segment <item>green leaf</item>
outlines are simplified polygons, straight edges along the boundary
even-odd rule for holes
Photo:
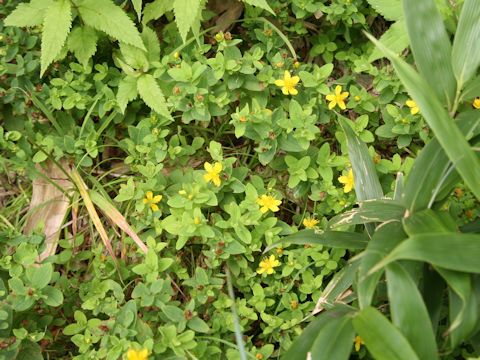
[[[143,50],[145,50],[141,37],[133,22],[120,7],[116,6],[111,0],[84,0],[78,3],[78,10],[84,23],[96,29],[104,32],[110,36],[125,43],[138,47]]]
[[[26,269],[26,276],[32,286],[38,289],[42,289],[50,283],[53,273],[53,267],[51,263],[47,264],[43,264],[38,267],[31,266]]]
[[[391,315],[393,324],[399,328],[413,347],[420,359],[438,359],[435,337],[427,309],[415,283],[412,279],[407,271],[398,263],[392,263],[386,267],[386,275]]]
[[[379,280],[382,274],[382,270],[371,274],[371,269],[401,242],[408,237],[404,232],[400,222],[394,221],[380,225],[368,245],[361,259],[361,262],[359,270],[358,293],[360,308],[364,308],[370,305]]]
[[[355,190],[358,200],[361,201],[380,198],[384,195],[376,172],[375,166],[371,158],[367,147],[357,136],[346,120],[342,118],[338,118],[347,139],[347,145],[350,159],[353,169],[355,185]]]
[[[406,179],[403,200],[410,212],[419,211],[431,207],[436,199],[442,191],[441,189],[446,185],[445,192],[450,193],[451,189],[448,185],[447,179],[452,176],[449,172],[454,175],[458,172],[452,168],[452,164],[439,143],[437,138],[434,138],[426,144],[415,161]],[[459,115],[456,123],[462,133],[467,139],[471,136],[480,123],[480,113],[473,111],[471,112],[464,112]],[[456,183],[455,178],[452,183]]]
[[[49,6],[44,19],[41,49],[41,77],[44,73],[49,64],[58,56],[61,51],[70,30],[71,24],[71,9],[69,0],[59,0],[54,2]]]
[[[422,261],[447,269],[473,273],[480,273],[480,263],[478,259],[480,255],[480,235],[476,234],[463,234],[454,232],[448,233],[431,233],[414,235],[399,245],[380,263],[375,266],[376,269],[389,263],[396,260],[403,259]]]
[[[143,74],[138,78],[137,83],[137,90],[141,97],[149,107],[158,113],[168,118],[171,118],[171,116],[167,109],[165,99],[162,92],[155,79],[152,75],[148,74]]]
[[[351,232],[335,231],[314,232],[314,230],[306,229],[290,235],[286,236],[279,241],[267,247],[264,251],[265,253],[281,244],[295,244],[299,245],[310,244],[317,244],[337,248],[360,249],[364,249],[368,242],[368,238],[363,234]]]
[[[266,0],[243,0],[243,2],[256,7],[259,7],[270,12],[272,15],[276,16],[275,12],[274,12],[268,4]]]
[[[352,320],[351,316],[347,315],[346,316],[329,322],[319,333],[312,346],[311,353],[312,359],[321,360],[329,360],[333,359],[340,360],[349,358],[353,344],[355,333],[354,329],[352,325]]]
[[[355,329],[359,335],[364,341],[369,351],[375,359],[402,360],[419,360],[419,358],[401,332],[384,317],[379,311],[372,307],[367,307],[360,311],[354,319],[353,324]]]
[[[144,25],[141,35],[142,39],[147,50],[147,57],[149,62],[160,61],[160,45],[158,37],[155,31]]]
[[[53,0],[33,0],[28,3],[20,3],[7,17],[4,21],[4,26],[31,27],[41,25],[43,21],[45,13],[48,7],[52,4]]]
[[[120,80],[117,94],[116,98],[119,106],[123,114],[125,111],[126,107],[128,103],[136,98],[138,94],[137,89],[137,79],[131,76],[127,76]]]
[[[186,42],[187,35],[193,24],[196,18],[199,14],[201,0],[174,0],[173,8],[175,15],[175,20],[177,24],[179,31],[184,43]]]
[[[397,21],[402,19],[403,17],[402,5],[401,0],[368,0],[368,3],[380,14],[387,20],[392,21]]]
[[[427,83],[434,85],[432,88],[440,101],[447,104],[447,108],[451,109],[454,101],[456,86],[456,82],[452,67],[451,56],[452,49],[449,37],[443,24],[442,18],[435,4],[435,0],[403,0],[403,8],[410,44],[418,70]]]
[[[446,286],[445,282],[442,278],[432,267],[427,264],[424,264],[423,275],[423,285],[421,289],[422,295],[430,317],[434,334],[437,330],[441,312],[443,308],[443,295],[445,291]]]
[[[55,307],[61,305],[63,302],[64,297],[61,291],[51,286],[48,286],[42,290],[42,294],[48,297],[44,299],[45,303],[49,306]]]
[[[138,20],[141,21],[142,11],[142,0],[131,0],[132,3],[135,11],[137,14]]]
[[[386,54],[388,58],[393,64],[399,77],[418,106],[425,119],[434,132],[443,148],[465,182],[470,188],[477,198],[480,199],[480,161],[469,145],[459,129],[452,120],[442,104],[435,95],[433,91],[423,78],[410,66],[370,35],[366,35]]]
[[[379,41],[387,46],[396,53],[401,53],[404,49],[408,47],[409,41],[405,21],[401,20],[402,21],[398,21],[389,27],[387,31],[380,37]],[[381,51],[377,48],[375,48],[370,56],[367,61],[372,62],[381,58],[384,56]]]
[[[480,48],[478,45],[478,40],[480,37],[480,2],[477,0],[465,0],[458,25],[454,40],[451,59],[455,75],[457,79],[459,88],[475,74],[480,62]]]
[[[349,225],[370,223],[371,222],[383,222],[393,220],[398,220],[402,218],[406,210],[402,203],[400,201],[385,199],[376,199],[364,201],[359,203],[359,207],[336,216],[330,220],[329,225],[332,228]]]
[[[195,317],[188,321],[187,326],[196,332],[200,332],[207,333],[211,330],[205,321],[198,317]]]
[[[146,4],[143,11],[143,17],[142,22],[145,24],[152,20],[155,20],[159,18],[164,15],[167,11],[171,11],[173,8],[173,1],[155,0],[154,2]]]
[[[479,318],[478,309],[478,298],[477,291],[471,291],[469,296],[465,301],[456,293],[451,289],[449,289],[450,307],[449,316],[451,325],[449,330],[450,334],[451,347],[454,348],[467,339],[474,331]]]
[[[68,39],[68,46],[70,51],[74,53],[79,62],[85,67],[88,63],[89,59],[95,54],[98,37],[97,33],[92,27],[86,26],[76,26],[71,32]]]
[[[307,354],[310,350],[313,343],[321,330],[329,323],[349,312],[345,306],[340,308],[337,308],[331,311],[324,312],[317,316],[314,321],[305,328],[302,333],[293,343],[281,359],[284,360],[303,360],[307,359]]]

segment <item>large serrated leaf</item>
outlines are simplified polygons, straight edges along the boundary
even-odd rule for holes
[[[419,72],[429,84],[435,84],[432,88],[439,99],[450,109],[453,105],[456,88],[456,82],[451,63],[451,44],[440,14],[435,4],[434,0],[403,0],[403,8],[410,44]]]
[[[113,37],[125,43],[138,47],[143,50],[145,50],[141,37],[133,22],[120,7],[116,6],[111,0],[84,0],[78,3],[78,10],[84,23]]]
[[[143,11],[143,15],[142,22],[145,24],[152,20],[156,20],[157,19],[164,15],[167,11],[171,11],[173,8],[173,1],[155,0],[154,2],[146,4]]]
[[[443,148],[465,182],[478,199],[480,199],[480,161],[469,145],[467,141],[446,110],[431,88],[423,78],[409,65],[406,62],[399,58],[371,35],[367,35],[386,55],[393,64],[400,79],[418,106],[425,119],[434,132]]]
[[[88,63],[88,60],[95,54],[98,37],[96,31],[92,27],[88,26],[76,26],[71,32],[68,39],[68,44],[69,50],[73,52],[78,60],[85,68]]]
[[[158,113],[168,118],[171,118],[171,116],[167,109],[165,99],[163,94],[155,79],[152,75],[148,74],[143,74],[138,78],[137,83],[137,90],[141,97],[149,107]]]
[[[474,75],[480,63],[480,46],[478,46],[478,40],[480,37],[480,1],[476,0],[466,0],[463,6],[453,45],[452,54],[452,63],[454,72],[460,87]]]
[[[126,76],[125,78],[121,79],[119,83],[118,90],[116,98],[117,98],[117,102],[123,114],[125,111],[126,107],[128,103],[136,98],[138,94],[137,87],[137,78],[130,76]]]
[[[387,31],[380,37],[379,41],[386,45],[388,45],[390,49],[398,54],[402,52],[409,44],[409,41],[405,21],[401,20],[391,25]],[[372,62],[383,57],[383,53],[377,48],[375,48],[369,58],[369,61]]]
[[[390,308],[393,324],[400,329],[421,359],[430,360],[438,359],[435,336],[426,306],[415,283],[407,271],[398,263],[392,263],[386,267],[386,275]]]
[[[142,39],[147,50],[147,57],[150,62],[160,61],[160,45],[158,37],[155,31],[144,25],[143,30],[141,35]]]
[[[392,21],[397,21],[403,19],[402,5],[401,0],[368,0],[368,3],[380,14],[387,20]]]
[[[397,328],[384,316],[377,310],[372,307],[367,307],[359,312],[353,321],[354,328],[365,343],[368,349],[375,359],[402,360],[419,360],[418,356],[412,348],[409,342]]]
[[[186,42],[187,35],[199,13],[198,13],[201,1],[202,0],[175,0],[173,5],[173,9],[175,14],[175,20],[181,36],[184,43]]]
[[[4,26],[31,27],[41,25],[43,21],[45,13],[48,7],[52,4],[53,0],[33,0],[29,3],[20,3],[7,17],[4,21]]]
[[[71,8],[69,0],[60,0],[53,2],[48,8],[44,20],[41,49],[41,76],[43,75],[49,65],[58,55],[61,51],[70,30],[71,24]]]

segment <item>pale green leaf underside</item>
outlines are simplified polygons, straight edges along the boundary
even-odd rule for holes
[[[29,3],[23,3],[19,4],[5,20],[4,23],[5,26],[30,27],[37,26],[42,24],[46,9],[52,4],[52,0],[33,0]]]
[[[98,38],[96,31],[92,28],[88,26],[81,27],[75,27],[71,32],[68,39],[68,46],[69,50],[73,52],[80,63],[85,67],[87,64],[89,59],[95,54],[96,50],[96,46]]]
[[[134,24],[121,8],[117,6],[110,0],[85,0],[79,2],[78,9],[81,17],[85,24],[104,32],[120,41],[140,48],[145,50],[142,40],[138,31]]]
[[[117,102],[123,114],[125,110],[128,103],[136,98],[138,94],[137,89],[137,78],[132,77],[128,76],[120,80],[117,95]]]
[[[148,74],[144,74],[138,78],[137,83],[137,90],[141,97],[148,106],[152,109],[158,113],[163,115],[171,119],[171,117],[167,109],[165,99],[163,94],[155,79],[152,75]]]
[[[183,41],[186,42],[186,37],[194,22],[196,17],[198,16],[198,12],[200,4],[200,0],[175,0],[173,7],[175,15],[175,19],[176,23]]]
[[[159,0],[155,0],[154,2],[146,4],[143,11],[143,16],[142,20],[145,24],[152,20],[155,20],[159,18],[164,15],[167,11],[171,11],[173,8],[173,2],[171,1]]]
[[[71,24],[71,11],[70,2],[67,0],[61,0],[52,3],[47,10],[44,21],[41,49],[42,54],[41,57],[41,76],[42,76],[49,64],[58,56],[61,51],[70,30]]]

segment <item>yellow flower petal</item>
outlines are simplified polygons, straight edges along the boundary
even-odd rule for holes
[[[338,102],[339,107],[343,110],[347,109],[346,108],[345,102],[341,100],[341,101]]]
[[[211,171],[212,173],[213,168],[211,164],[209,162],[205,162],[204,165],[205,170],[210,173]]]
[[[415,107],[417,106],[415,102],[412,100],[407,100],[406,103],[407,106],[413,108],[411,107]]]
[[[280,80],[275,80],[274,84],[275,82],[275,86],[276,85],[280,87],[284,86],[285,84],[284,80],[282,80],[278,79]]]
[[[154,197],[153,198],[152,202],[154,203],[158,203],[163,197],[162,195],[158,195]]]
[[[331,94],[327,94],[329,95],[326,95],[326,100],[329,101],[334,101],[335,99],[335,95]]]
[[[293,76],[292,78],[291,76],[291,82],[294,87],[300,80],[301,79],[297,76]]]
[[[284,75],[284,80],[287,81],[291,79],[291,75],[290,75],[289,71],[285,70]]]
[[[283,87],[282,89],[282,93],[285,95],[288,95],[289,93],[288,88],[287,87]]]
[[[215,186],[216,185],[218,188],[221,184],[221,181],[218,175],[214,177],[213,176],[212,180]]]
[[[152,211],[158,211],[159,209],[159,208],[156,204],[152,203],[151,205],[150,203],[150,209],[151,207]]]
[[[220,173],[222,171],[223,167],[221,163],[217,162],[216,162],[213,167],[213,171],[217,173]]]
[[[146,194],[146,199],[149,201],[151,201],[153,197],[153,192],[151,191],[147,191]]]
[[[342,88],[342,86],[338,85],[337,85],[335,89],[335,95],[337,95],[337,96],[341,94]]]
[[[292,95],[296,95],[298,94],[298,90],[297,90],[293,88],[289,90],[289,93]]]
[[[266,213],[269,209],[268,207],[264,206],[260,208],[260,210],[262,213]]]
[[[418,113],[419,113],[419,108],[417,107],[412,107],[410,111],[412,115],[414,115]]]
[[[349,92],[345,92],[341,94],[340,93],[340,97],[342,100],[347,98],[349,96]]]
[[[348,177],[344,175],[343,175],[339,177],[338,180],[340,183],[344,184],[348,183]]]
[[[328,106],[329,110],[332,110],[336,105],[336,101],[334,100],[330,102]]]

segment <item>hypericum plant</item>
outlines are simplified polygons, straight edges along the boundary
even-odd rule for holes
[[[473,0],[465,0],[452,46],[434,0],[403,0],[404,16],[418,72],[374,38],[370,37],[393,64],[398,75],[435,135],[416,159],[406,180],[399,173],[394,198],[385,198],[368,150],[345,120],[339,119],[346,135],[359,206],[330,220],[330,230],[318,233],[312,230],[305,230],[283,239],[284,243],[312,243],[361,251],[333,279],[323,292],[312,314],[320,313],[282,358],[286,360],[323,359],[349,359],[354,346],[357,353],[364,344],[374,359],[437,359],[458,353],[460,347],[472,346],[478,355],[480,350],[479,277],[480,233],[477,226],[457,227],[455,221],[443,205],[460,181],[464,181],[478,200],[480,196],[480,161],[474,149],[479,146],[479,111],[459,110],[462,100],[474,101],[468,81],[476,76],[480,60],[480,48],[470,42],[480,34],[480,2]],[[333,228],[365,224],[365,233],[337,231]],[[366,356],[362,349],[359,357]]]

